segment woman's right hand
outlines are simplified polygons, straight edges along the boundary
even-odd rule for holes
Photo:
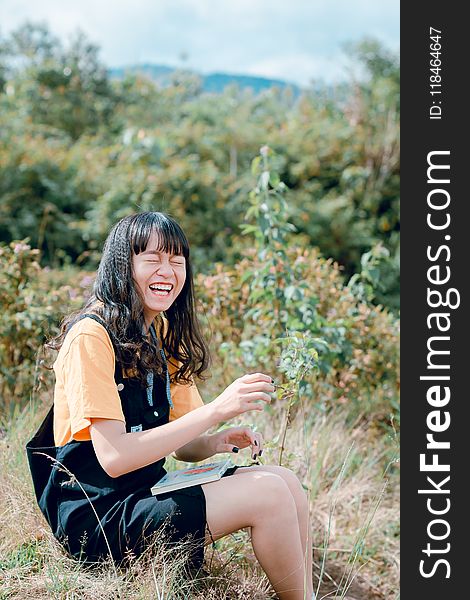
[[[233,418],[245,412],[253,410],[262,411],[264,407],[263,403],[271,403],[271,397],[269,394],[275,391],[273,380],[270,376],[262,373],[252,373],[243,375],[231,383],[210,405],[216,413],[218,421],[225,421]]]

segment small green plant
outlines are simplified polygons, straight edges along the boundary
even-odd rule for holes
[[[288,332],[287,336],[275,339],[281,349],[281,358],[278,370],[286,376],[287,384],[275,386],[282,391],[281,402],[285,403],[285,415],[282,421],[279,437],[279,453],[278,464],[282,466],[282,458],[285,446],[287,431],[292,422],[293,412],[294,407],[302,401],[302,385],[305,381],[305,376],[317,367],[318,353],[316,347],[324,341],[311,337],[308,332]]]
[[[277,357],[276,371],[285,375],[286,383],[278,381],[278,387],[283,390],[280,401],[285,411],[278,438],[279,449],[278,464],[282,464],[288,428],[294,416],[294,410],[303,394],[311,397],[311,389],[306,378],[311,379],[314,366],[318,368],[319,350],[327,350],[327,345],[323,339],[315,335],[321,328],[324,322],[316,310],[317,298],[309,293],[307,282],[297,277],[295,266],[291,262],[287,248],[297,241],[293,235],[297,229],[288,221],[289,208],[286,198],[287,189],[275,168],[278,158],[268,146],[263,146],[252,164],[252,172],[257,178],[257,183],[249,196],[250,205],[245,216],[246,221],[255,220],[254,224],[244,223],[241,227],[244,234],[253,234],[258,260],[256,267],[247,270],[241,281],[249,283],[248,308],[244,316],[251,321],[251,326],[246,326],[246,338],[239,344],[242,351],[248,350],[256,362]]]
[[[308,284],[297,277],[294,267],[288,254],[288,246],[299,244],[299,239],[294,236],[296,228],[289,220],[289,207],[286,198],[288,189],[282,181],[275,167],[279,159],[270,147],[264,145],[260,150],[260,154],[252,161],[252,174],[257,177],[257,184],[249,195],[249,207],[245,215],[245,222],[240,226],[244,235],[252,234],[258,259],[257,269],[248,269],[240,283],[249,282],[248,301],[251,305],[245,316],[258,324],[262,319],[264,335],[273,340],[288,329],[304,331],[319,327],[319,316],[315,308],[316,299],[308,294]]]

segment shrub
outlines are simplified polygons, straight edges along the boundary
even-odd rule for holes
[[[281,344],[281,353],[275,344],[296,332],[309,339],[307,346],[319,353],[317,363],[322,373],[321,378],[314,378],[312,368],[298,381],[299,390],[310,403],[325,411],[335,403],[351,403],[351,418],[360,416],[386,422],[397,407],[398,383],[398,320],[383,307],[372,305],[368,300],[374,297],[374,287],[380,283],[379,272],[375,267],[376,251],[365,256],[363,279],[355,278],[348,287],[344,282],[340,267],[332,261],[322,258],[316,249],[300,247],[303,238],[292,233],[295,228],[287,221],[289,207],[285,197],[286,189],[272,166],[276,159],[269,147],[264,147],[253,163],[253,171],[258,181],[250,196],[250,205],[245,218],[256,223],[241,225],[245,233],[254,235],[254,248],[246,251],[245,257],[227,271],[219,264],[215,275],[198,277],[205,311],[216,336],[216,343],[224,357],[224,369],[230,374],[237,366],[241,371],[261,366],[271,373],[288,372],[283,366],[286,344]]]
[[[36,368],[40,360],[40,348],[46,337],[56,330],[60,315],[73,307],[80,299],[79,286],[65,285],[57,285],[57,281],[49,278],[51,270],[41,268],[38,262],[39,250],[30,248],[26,240],[12,242],[8,245],[0,245],[0,411],[12,412],[15,405],[24,405],[28,400],[40,371]]]

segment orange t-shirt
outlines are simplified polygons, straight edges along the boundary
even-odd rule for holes
[[[93,418],[103,418],[125,421],[117,388],[114,378],[115,364],[115,355],[113,346],[106,330],[101,324],[90,318],[84,318],[73,325],[67,334],[53,366],[56,380],[54,392],[54,436],[56,446],[61,446],[73,439],[80,441],[90,440],[89,427]],[[170,422],[204,404],[196,386],[193,382],[191,385],[171,384],[170,388],[174,409],[170,409]],[[174,365],[168,360],[169,375],[175,372],[179,365]]]

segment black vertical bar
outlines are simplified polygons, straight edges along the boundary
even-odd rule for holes
[[[401,3],[401,52],[402,182],[401,195],[402,217],[402,397],[401,600],[469,597],[467,543],[469,531],[470,481],[469,457],[470,425],[468,420],[470,357],[467,340],[470,332],[468,310],[468,262],[470,257],[469,202],[466,180],[469,171],[466,143],[469,132],[467,113],[468,63],[468,24],[463,14],[464,3],[431,1],[421,3]],[[449,388],[450,398],[446,405],[432,406],[427,397],[432,386],[439,386],[439,394],[445,394],[444,385]],[[432,55],[431,26],[440,36],[439,71],[430,71],[439,64]],[[420,467],[420,454],[428,466],[433,460],[451,467],[449,471],[427,471]],[[428,367],[429,342],[434,349],[449,350],[450,354],[431,357],[433,365],[449,365],[449,369]],[[438,295],[434,294],[429,302],[428,289],[440,292],[455,308],[443,306],[431,307],[429,303],[439,304]],[[450,448],[427,448],[430,433],[434,441],[450,442]],[[436,164],[449,165],[450,169],[434,169],[427,175],[430,160]],[[449,325],[448,331],[440,331],[432,313],[444,313],[439,322],[442,329]],[[450,219],[448,227],[434,230],[427,221],[428,215],[434,225],[441,226]],[[449,206],[441,210],[430,207],[428,203],[445,205],[450,197]],[[449,381],[419,378],[437,376],[449,376]],[[429,278],[440,281],[451,274],[447,283],[432,283]],[[448,336],[449,340],[429,340],[434,336]],[[440,433],[432,431],[438,427],[444,428]],[[442,91],[432,96],[431,90]]]

